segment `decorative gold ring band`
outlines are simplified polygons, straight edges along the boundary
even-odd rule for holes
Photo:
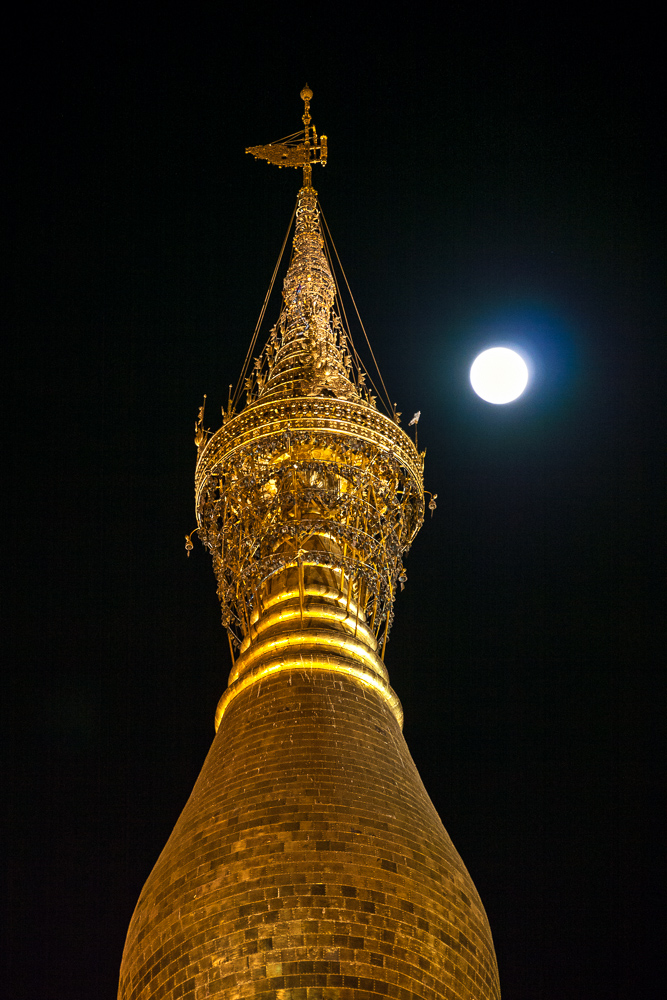
[[[326,671],[332,674],[341,674],[358,683],[364,688],[375,691],[393,714],[402,730],[403,723],[403,711],[399,700],[391,686],[374,672],[361,664],[352,662],[342,657],[317,655],[302,655],[295,652],[274,660],[267,660],[256,665],[227,688],[217,706],[215,718],[216,733],[224,714],[231,703],[242,692],[266,679],[279,673],[299,671],[303,674],[313,671]]]

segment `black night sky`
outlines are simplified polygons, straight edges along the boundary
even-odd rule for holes
[[[230,666],[209,557],[199,545],[186,560],[183,535],[193,528],[194,419],[205,392],[210,426],[238,375],[294,205],[300,177],[245,157],[245,146],[276,140],[300,127],[302,85],[313,87],[313,123],[329,137],[330,161],[314,182],[392,398],[406,418],[420,408],[419,445],[426,448],[426,485],[439,499],[413,547],[385,661],[406,713],[405,736],[429,792],[485,903],[494,935],[504,1000],[610,1000],[660,995],[664,947],[663,630],[665,353],[662,43],[641,5],[569,9],[458,4],[350,9],[340,5],[202,6],[124,10],[116,5],[26,7],[6,36],[4,97],[7,180],[5,350],[9,355],[5,540],[5,663],[3,683],[3,995],[12,1000],[114,1000],[125,932],[140,890],[190,791],[213,736],[213,714]],[[488,406],[471,393],[466,374],[478,348],[511,340],[531,356],[536,372],[526,396],[508,407]],[[278,316],[274,297],[265,328]]]

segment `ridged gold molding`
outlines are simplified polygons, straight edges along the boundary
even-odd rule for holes
[[[234,698],[253,685],[261,683],[266,677],[283,672],[314,670],[341,674],[379,695],[402,728],[403,712],[398,698],[390,686],[387,670],[377,652],[377,641],[356,604],[346,601],[345,596],[338,590],[310,581],[311,576],[322,576],[319,567],[308,565],[306,554],[300,571],[303,577],[302,587],[290,588],[289,583],[268,601],[263,613],[252,624],[229,676],[229,685],[218,704],[215,720],[216,730]]]

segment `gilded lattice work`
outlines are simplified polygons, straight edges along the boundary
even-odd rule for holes
[[[402,560],[422,522],[421,461],[409,439],[391,421],[374,411],[372,422],[361,406],[327,402],[265,407],[256,427],[248,428],[242,416],[230,424],[225,434],[211,440],[201,460],[205,463],[198,481],[197,502],[200,538],[213,554],[224,625],[232,631],[238,647],[245,637],[253,611],[259,608],[273,577],[300,563],[330,567],[343,591],[347,585],[377,636],[390,619],[397,586],[404,582],[405,572]]]

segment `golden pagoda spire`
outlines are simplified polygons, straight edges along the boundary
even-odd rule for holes
[[[325,252],[311,166],[326,159],[326,142],[310,124],[310,88],[305,87],[304,135],[248,151],[273,163],[304,168],[304,183],[298,195],[292,259],[284,283],[281,313],[247,383],[245,406],[236,412],[231,402],[221,428],[208,438],[201,408],[197,424],[196,509],[198,537],[211,552],[232,659],[229,682],[216,710],[216,737],[193,792],[142,892],[127,934],[118,1000],[434,1000],[499,1000],[498,974],[488,922],[474,886],[425,791],[401,733],[402,709],[389,683],[384,654],[398,584],[405,584],[404,560],[424,515],[423,460],[395,418],[380,413],[353,373],[349,345],[336,309],[335,285]]]

